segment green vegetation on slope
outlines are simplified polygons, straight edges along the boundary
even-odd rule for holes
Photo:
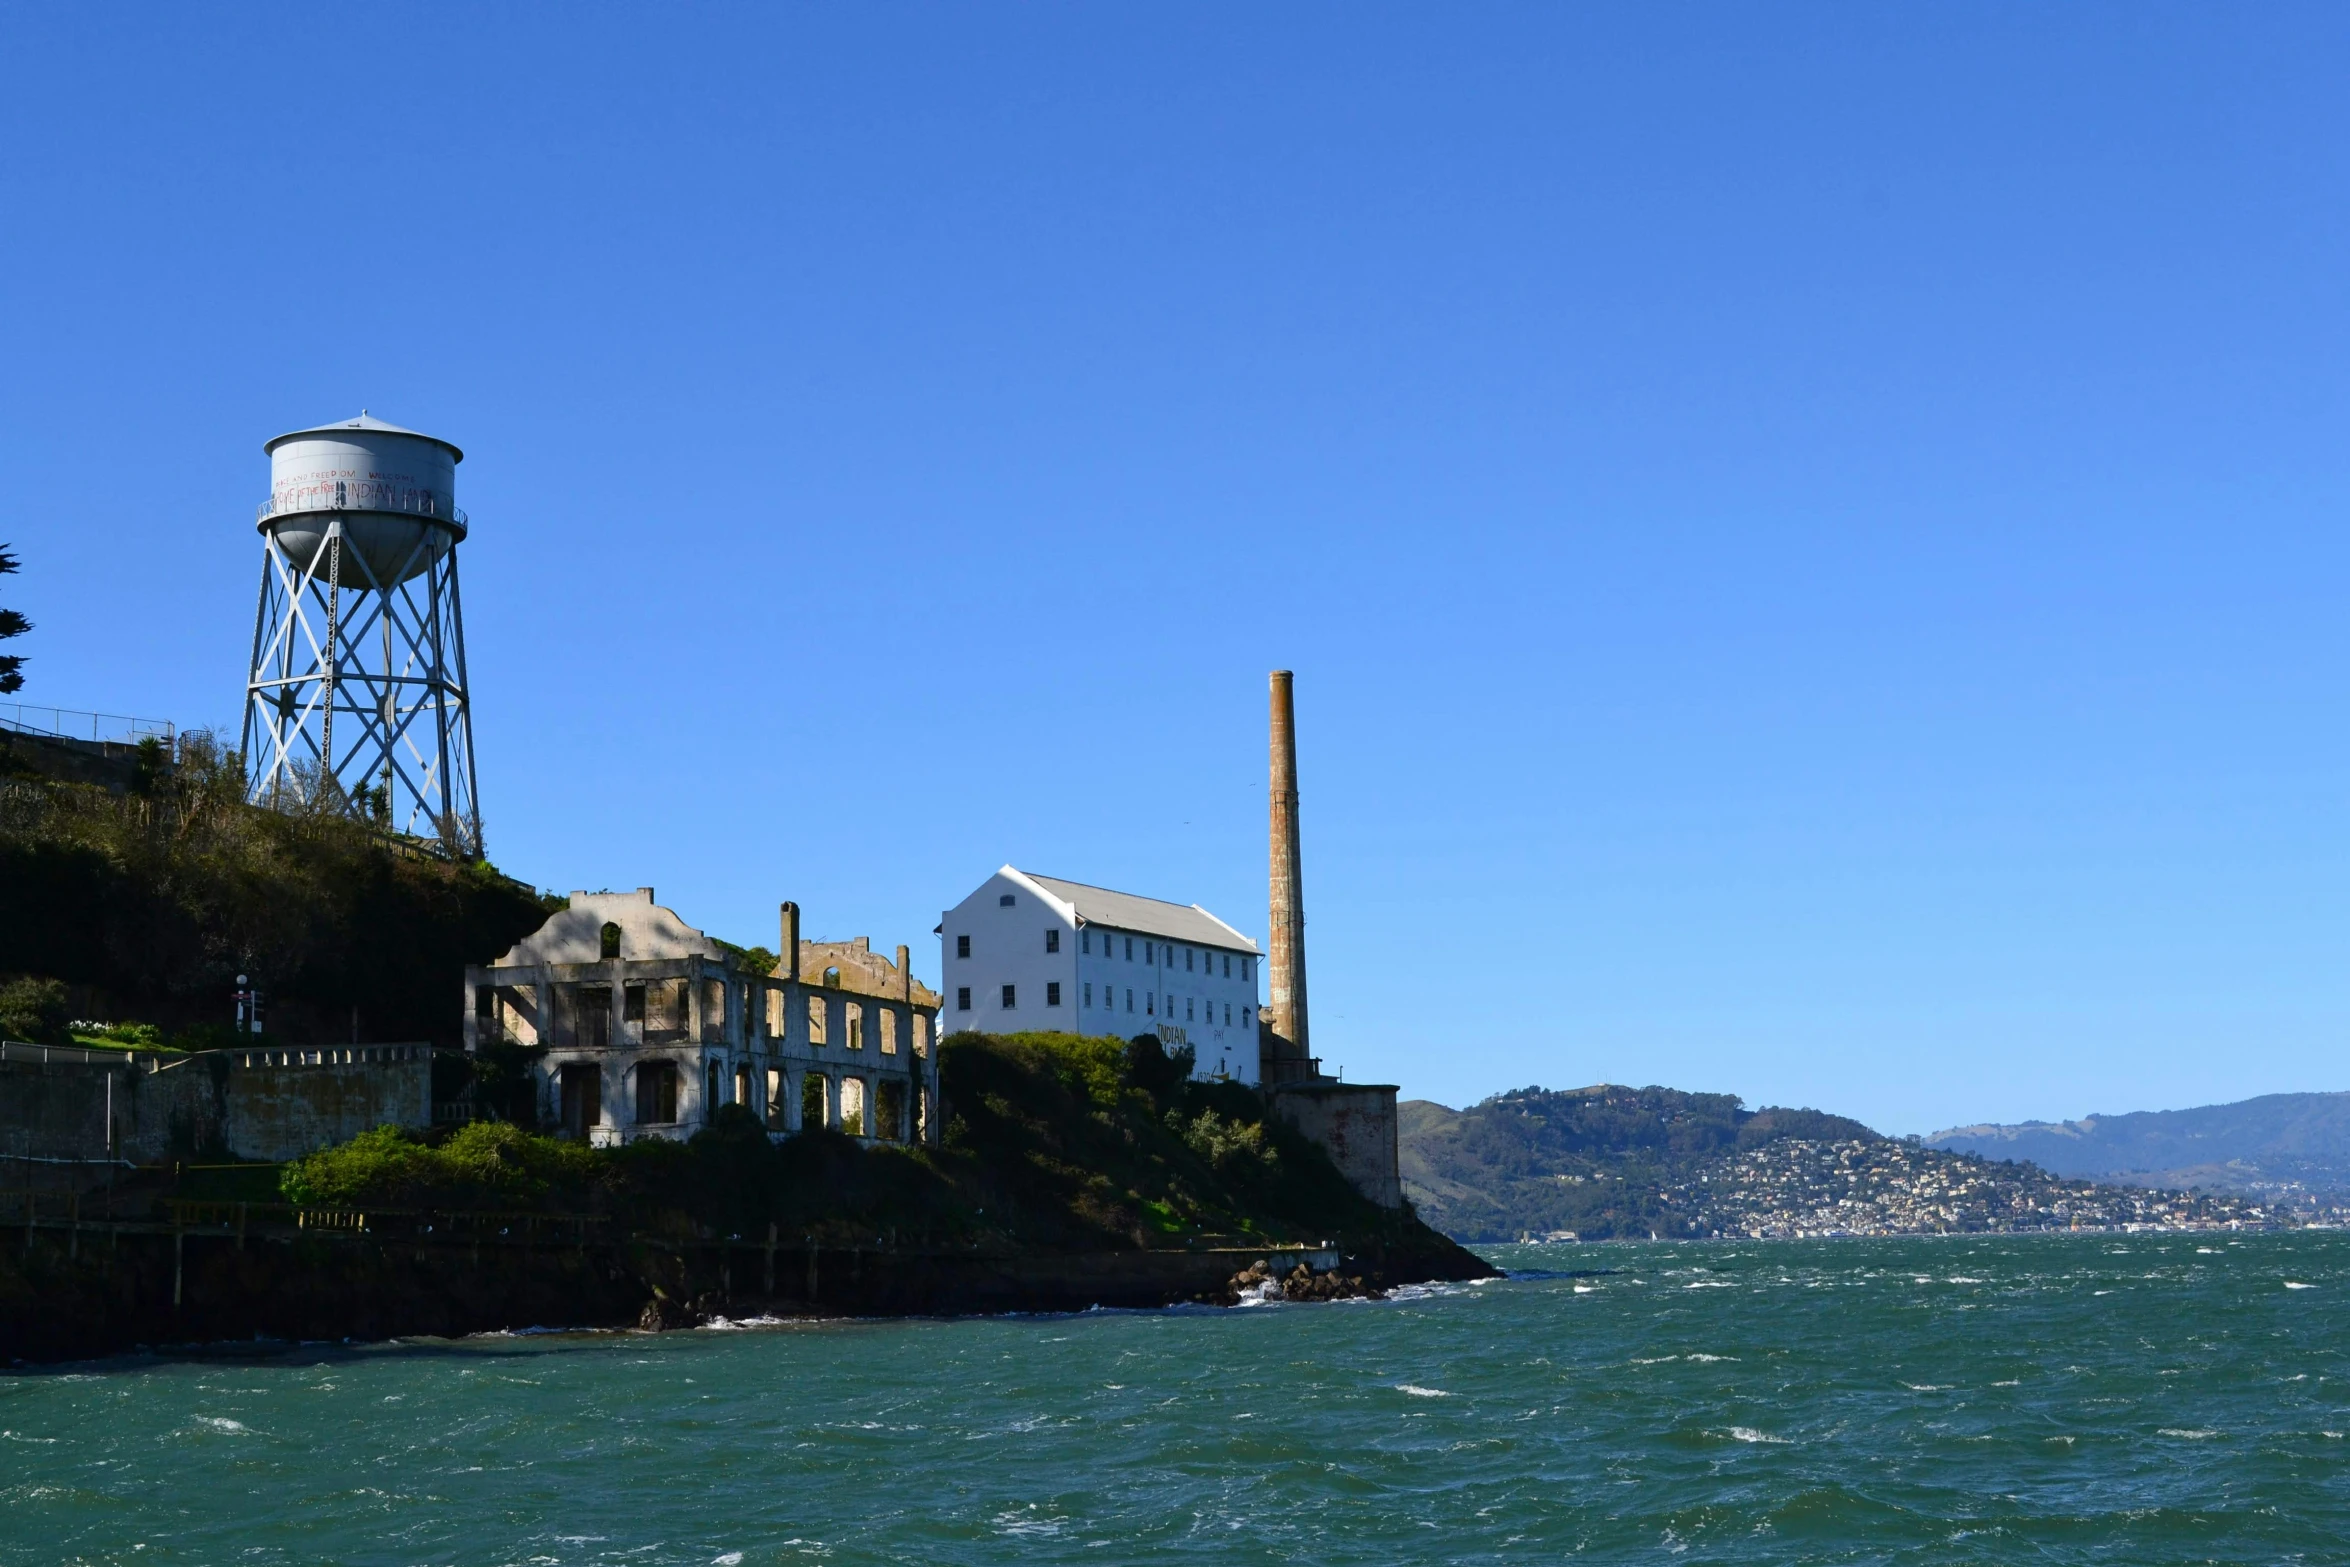
[[[386,1128],[287,1166],[282,1184],[290,1200],[347,1205],[520,1209],[607,1214],[632,1230],[761,1235],[767,1227],[845,1245],[892,1234],[907,1244],[979,1244],[1031,1250],[1076,1251],[1184,1244],[1189,1238],[1332,1239],[1393,1254],[1451,1256],[1454,1249],[1409,1217],[1376,1208],[1345,1183],[1321,1148],[1265,1112],[1262,1100],[1245,1086],[1186,1082],[1155,1042],[1049,1034],[996,1036],[960,1033],[941,1043],[942,1086],[950,1115],[942,1148],[869,1145],[821,1131],[773,1143],[748,1112],[728,1106],[714,1126],[686,1142],[646,1140],[599,1150],[485,1122],[433,1139]]]
[[[463,965],[494,956],[543,922],[550,905],[484,864],[451,863],[333,812],[290,815],[246,805],[241,759],[202,733],[185,736],[177,765],[142,769],[140,786],[125,794],[38,777],[0,778],[0,979],[26,977],[91,988],[115,1020],[140,1018],[178,1035],[207,1025],[225,1031],[236,974],[248,973],[269,993],[271,1032],[290,1038],[348,1038],[355,1007],[366,1039],[456,1041]],[[20,1014],[53,1012],[29,991],[18,993]]]
[[[1883,1140],[1858,1122],[1812,1110],[1745,1110],[1737,1096],[1601,1085],[1567,1092],[1530,1088],[1502,1094],[1460,1112],[1423,1100],[1400,1106],[1400,1160],[1407,1191],[1428,1223],[1459,1240],[1507,1240],[1528,1233],[1571,1231],[1586,1239],[1684,1235],[1689,1217],[1668,1200],[1668,1191],[1720,1156],[1793,1138],[1814,1142]]]

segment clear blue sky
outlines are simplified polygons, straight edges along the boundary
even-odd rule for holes
[[[936,916],[1001,862],[1203,905],[1263,933],[1265,671],[1297,669],[1317,1046],[1348,1074],[1457,1104],[1525,1083],[1657,1082],[1847,1111],[1890,1131],[2349,1087],[2350,747],[2343,722],[2350,12],[2336,6],[1131,7],[16,7],[0,16],[0,531],[27,563],[6,591],[36,622],[25,699],[234,726],[251,624],[268,435],[366,408],[457,441],[482,792],[493,858],[553,889],[646,884],[714,934],[771,943],[776,901],[797,898],[815,935],[913,942],[934,977]]]

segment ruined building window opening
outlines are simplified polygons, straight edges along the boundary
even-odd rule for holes
[[[596,1065],[575,1063],[562,1066],[559,1073],[559,1112],[562,1129],[567,1136],[584,1139],[590,1129],[602,1125],[600,1069]]]
[[[829,1003],[825,997],[817,995],[807,997],[808,1043],[812,1046],[825,1046],[828,1042]]]
[[[1016,1009],[1016,986],[1008,983],[1001,986],[1001,1008],[1007,1010]]]
[[[687,981],[681,978],[644,982],[644,1016],[642,1022],[642,1037],[646,1043],[684,1043],[688,1036]]]
[[[851,1136],[865,1136],[867,1119],[866,1085],[863,1079],[855,1077],[843,1077],[839,1083],[840,1106],[840,1130]]]
[[[928,1058],[930,1045],[930,1020],[924,1015],[917,1013],[912,1017],[911,1026],[914,1053],[919,1057]]]
[[[749,1108],[755,1108],[754,1099],[754,1081],[751,1067],[746,1064],[737,1066],[735,1074],[735,1102]]]
[[[485,1022],[494,1019],[496,1002],[495,987],[491,985],[476,985],[474,989],[475,1012],[477,1020]]]
[[[846,1020],[846,1045],[849,1050],[861,1050],[865,1048],[864,1032],[865,1010],[863,1004],[850,1004],[845,1008]]]
[[[647,1021],[647,985],[643,982],[630,982],[623,985],[622,1021],[642,1025]]]
[[[642,1062],[635,1069],[635,1098],[636,1120],[638,1124],[655,1125],[673,1124],[677,1121],[678,1071],[676,1064],[671,1062]]]
[[[616,960],[620,955],[621,929],[616,923],[608,922],[602,925],[600,933],[600,960]]]
[[[707,979],[703,986],[703,1023],[705,1040],[723,1040],[727,1026],[727,986],[723,980]]]
[[[605,1049],[611,1045],[611,988],[607,985],[577,985],[558,992],[558,996],[568,999],[569,1027],[561,1032],[566,1044],[576,1048]]]
[[[956,988],[956,1006],[959,1011],[972,1011],[971,988],[966,986]]]
[[[835,966],[825,968],[822,978],[823,985],[828,988],[838,989],[841,985],[841,971]]]
[[[887,1141],[902,1141],[905,1136],[906,1083],[886,1078],[876,1085],[873,1135]]]
[[[722,1066],[714,1060],[706,1064],[703,1117],[706,1122],[712,1118],[723,1101],[722,1092]]]
[[[1044,934],[1045,938],[1044,949],[1049,954],[1057,954],[1060,950],[1060,936],[1061,932],[1057,929],[1047,929]]]
[[[765,1126],[771,1131],[786,1131],[786,1114],[787,1098],[786,1077],[783,1071],[771,1068],[767,1071],[764,1116]]]
[[[934,1140],[933,1126],[935,1113],[933,1095],[929,1089],[923,1088],[916,1097],[916,1120],[915,1139],[926,1144]]]
[[[829,1124],[827,1078],[823,1073],[809,1072],[802,1078],[801,1095],[801,1125],[803,1130],[821,1130]]]
[[[1046,1006],[1051,1007],[1058,1007],[1061,1003],[1061,986],[1059,982],[1046,982]]]
[[[967,934],[958,934],[955,939],[956,943],[956,955],[958,959],[968,959],[971,955],[971,937]]]
[[[769,987],[765,989],[765,1031],[770,1038],[781,1040],[785,1034],[785,992],[781,988]]]
[[[877,1035],[880,1052],[886,1055],[899,1054],[899,1015],[894,1008],[876,1008]]]

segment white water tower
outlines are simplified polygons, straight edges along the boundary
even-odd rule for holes
[[[272,494],[259,510],[265,558],[242,737],[252,802],[285,808],[298,803],[350,811],[404,833],[436,838],[453,853],[477,857],[481,844],[455,548],[467,533],[467,518],[454,504],[454,470],[463,453],[453,444],[373,418],[364,411],[355,419],[278,436],[264,446],[272,462]]]

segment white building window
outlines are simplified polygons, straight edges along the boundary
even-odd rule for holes
[[[1060,931],[1056,929],[1048,929],[1045,933],[1045,951],[1049,954],[1058,953],[1060,949]]]
[[[1187,972],[1194,971],[1196,951],[1188,947],[1185,950],[1185,966]]]
[[[1232,1009],[1231,1004],[1227,1002],[1224,1006],[1224,1024],[1229,1027],[1232,1023]]]
[[[1061,1003],[1061,986],[1059,982],[1047,982],[1046,989],[1046,1006],[1051,1007],[1058,1007]]]
[[[1125,1011],[1130,1014],[1135,1011],[1135,995],[1132,989],[1128,988],[1125,993]]]
[[[961,1011],[968,1011],[972,1009],[971,994],[971,987],[958,987],[956,992],[957,1000],[957,1009]]]
[[[1090,954],[1090,930],[1081,930],[1081,954]]]
[[[1016,1005],[1016,986],[1008,983],[1001,986],[1001,1007],[1007,1010],[1014,1009]]]
[[[1092,1007],[1094,1003],[1093,994],[1093,985],[1088,981],[1082,988],[1082,1005],[1088,1008]]]
[[[999,907],[1013,907],[1015,903],[1014,895],[1007,893],[999,896]]]
[[[1135,956],[1133,938],[1127,937],[1125,941],[1125,960],[1132,962]]]
[[[958,959],[968,959],[971,955],[971,937],[967,934],[958,934],[956,938],[956,955]]]
[[[1145,1015],[1155,1015],[1155,993],[1145,991]]]

